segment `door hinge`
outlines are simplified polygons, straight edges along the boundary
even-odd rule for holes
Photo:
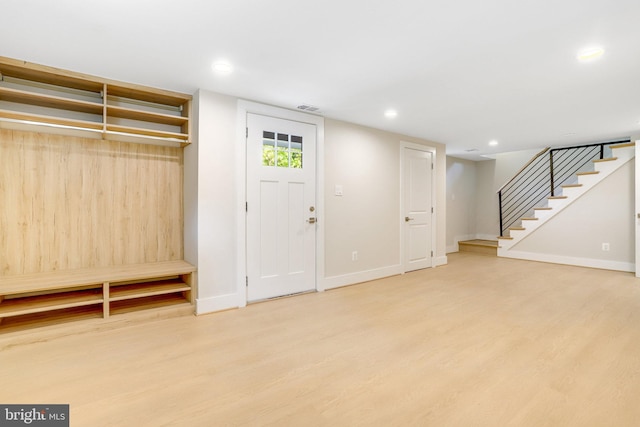
[[[432,206],[431,208],[431,212],[433,215],[434,211],[434,209]]]
[[[246,127],[246,135],[245,135],[247,139],[248,137],[248,127]]]
[[[435,256],[434,255],[432,250],[431,253],[431,257]]]
[[[246,276],[245,279],[246,279],[245,282],[246,287],[248,287],[248,276]]]
[[[245,212],[248,212],[248,202],[245,202]]]
[[[434,167],[434,165],[432,162],[431,164],[431,168],[433,171]]]

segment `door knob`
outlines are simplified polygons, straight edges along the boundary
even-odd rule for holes
[[[311,224],[312,224],[316,223],[316,219],[315,217],[311,217],[306,221]]]
[[[411,218],[407,216],[405,218],[405,222],[409,222],[409,221],[414,219],[415,218]]]

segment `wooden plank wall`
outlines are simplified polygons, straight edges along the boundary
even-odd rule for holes
[[[13,275],[58,270],[183,259],[183,158],[181,148],[95,140],[83,138],[0,129],[0,275]]]

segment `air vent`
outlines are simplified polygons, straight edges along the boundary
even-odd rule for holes
[[[297,109],[309,112],[317,112],[319,111],[319,107],[317,107],[305,104],[303,104],[298,106],[297,105]]]
[[[471,149],[467,149],[464,151],[469,152],[473,152],[480,151],[479,149],[473,148]]]

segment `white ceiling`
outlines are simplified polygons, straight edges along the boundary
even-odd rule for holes
[[[445,143],[449,155],[481,160],[483,154],[616,139],[640,134],[640,0],[402,0],[394,2],[373,0],[107,0],[0,0],[0,55],[95,75],[189,93],[200,88],[289,108],[307,103],[319,107],[324,116]],[[597,61],[582,63],[575,58],[580,49],[594,44],[603,46],[607,52]],[[223,77],[211,72],[212,61],[223,58],[233,63],[234,73]],[[382,115],[387,108],[395,108],[399,115],[391,121]],[[500,142],[496,148],[487,146],[492,138]]]

